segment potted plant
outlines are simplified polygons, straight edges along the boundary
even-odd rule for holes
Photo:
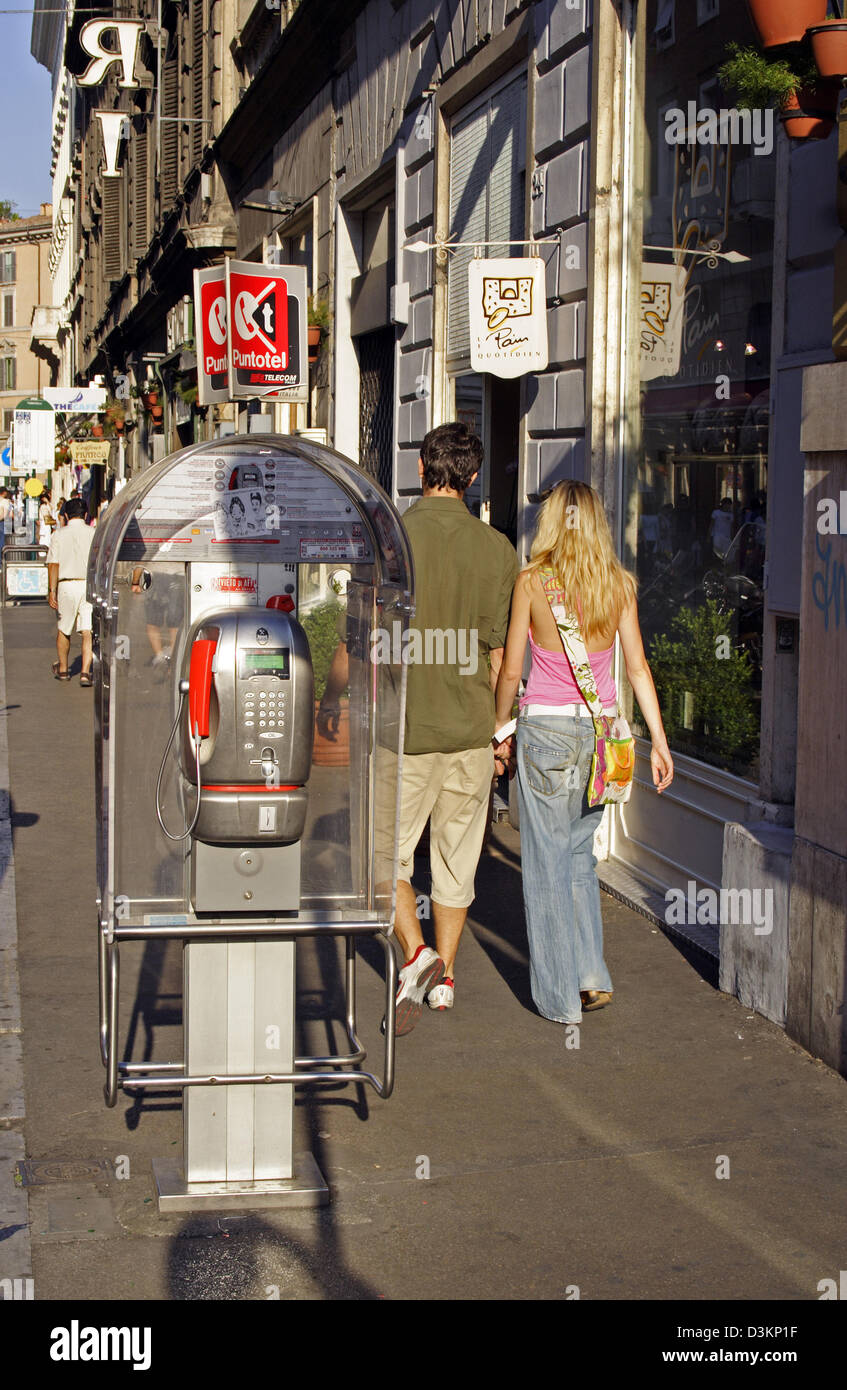
[[[747,0],[751,20],[758,34],[762,48],[773,48],[801,42],[808,28],[823,21],[826,17],[827,0]]]
[[[146,385],[141,394],[142,403],[145,408],[150,410],[159,405],[159,394],[157,389],[151,385]]]
[[[309,295],[308,300],[308,328],[309,362],[313,366],[319,354],[322,339],[329,331],[330,320],[329,305],[325,296]]]
[[[321,701],[324,697],[331,664],[340,640],[340,621],[344,613],[344,606],[335,599],[327,599],[313,607],[300,621],[308,639],[313,667],[316,704],[316,716],[313,755],[313,764],[324,766],[346,766],[349,762],[349,698],[345,695],[340,696],[337,707],[321,709]]]
[[[785,59],[770,59],[752,47],[743,48],[736,43],[730,43],[727,48],[728,57],[717,72],[721,85],[734,93],[736,106],[740,109],[774,108],[779,110],[788,135],[794,138],[825,138],[833,128],[838,92],[837,85],[821,80],[813,64],[808,59],[791,64]]]
[[[818,72],[824,78],[836,78],[840,80],[847,76],[847,20],[840,18],[832,18],[811,26],[807,31]]]
[[[198,395],[198,387],[196,378],[189,376],[185,376],[178,379],[176,386],[176,390],[183,401],[187,404],[192,405],[196,403]]]

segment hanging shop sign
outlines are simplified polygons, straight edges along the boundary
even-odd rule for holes
[[[55,451],[55,413],[51,406],[39,397],[27,397],[14,409],[12,449],[13,472],[19,474],[31,471],[45,471],[53,467]]]
[[[640,347],[640,380],[645,381],[659,377],[676,375],[680,366],[685,296],[688,273],[685,266],[642,262],[639,329]]]
[[[69,413],[92,413],[104,410],[106,404],[107,392],[105,387],[88,386],[90,387],[44,387],[41,393],[43,398],[56,412]]]
[[[89,467],[94,466],[102,466],[108,463],[111,445],[109,441],[77,441],[71,441],[70,448],[71,456],[75,464]]]
[[[95,87],[102,84],[109,69],[114,64],[120,67],[121,79],[118,85],[123,88],[134,88],[140,85],[134,74],[140,36],[145,27],[145,22],[141,20],[116,20],[112,18],[97,18],[88,21],[80,28],[79,43],[83,50],[92,60],[83,74],[76,79],[78,85],[84,87]],[[116,36],[117,48],[104,48],[101,41],[107,31]]]
[[[288,401],[308,400],[307,307],[306,271],[304,267],[266,265],[226,260],[227,301],[226,305],[229,342],[229,393],[232,400],[260,397]]]
[[[197,339],[198,404],[205,405],[229,400],[229,356],[227,311],[226,265],[194,271],[194,298]]]
[[[511,379],[547,367],[548,349],[546,311],[545,264],[541,258],[504,258],[500,259],[473,259],[468,265],[470,350],[472,370]]]

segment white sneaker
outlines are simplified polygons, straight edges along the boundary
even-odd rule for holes
[[[430,1009],[442,1011],[453,1007],[454,1001],[454,981],[449,977],[445,976],[444,980],[429,992],[426,1001]]]
[[[411,960],[400,970],[398,988],[395,1003],[395,1031],[397,1036],[408,1034],[414,1027],[421,1016],[424,997],[433,989],[439,986],[444,977],[445,969],[443,962],[434,949],[421,944]]]

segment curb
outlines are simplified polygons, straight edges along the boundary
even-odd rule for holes
[[[22,1130],[25,1112],[19,981],[17,963],[17,920],[9,777],[4,640],[0,621],[0,952],[0,1299],[6,1301],[31,1295],[31,1282],[27,1293],[21,1293],[32,1276],[31,1248],[26,1191],[15,1185],[15,1168],[25,1157],[25,1142]]]

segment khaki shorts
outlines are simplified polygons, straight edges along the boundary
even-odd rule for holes
[[[58,629],[64,635],[70,638],[76,622],[77,632],[92,631],[92,604],[86,600],[86,581],[81,579],[60,581],[57,588],[58,620]]]
[[[433,901],[447,907],[466,908],[474,901],[474,881],[486,827],[494,768],[493,747],[477,748],[450,753],[428,753],[403,756],[399,838],[398,879],[411,882],[414,852],[427,821],[430,820],[430,857]]]

